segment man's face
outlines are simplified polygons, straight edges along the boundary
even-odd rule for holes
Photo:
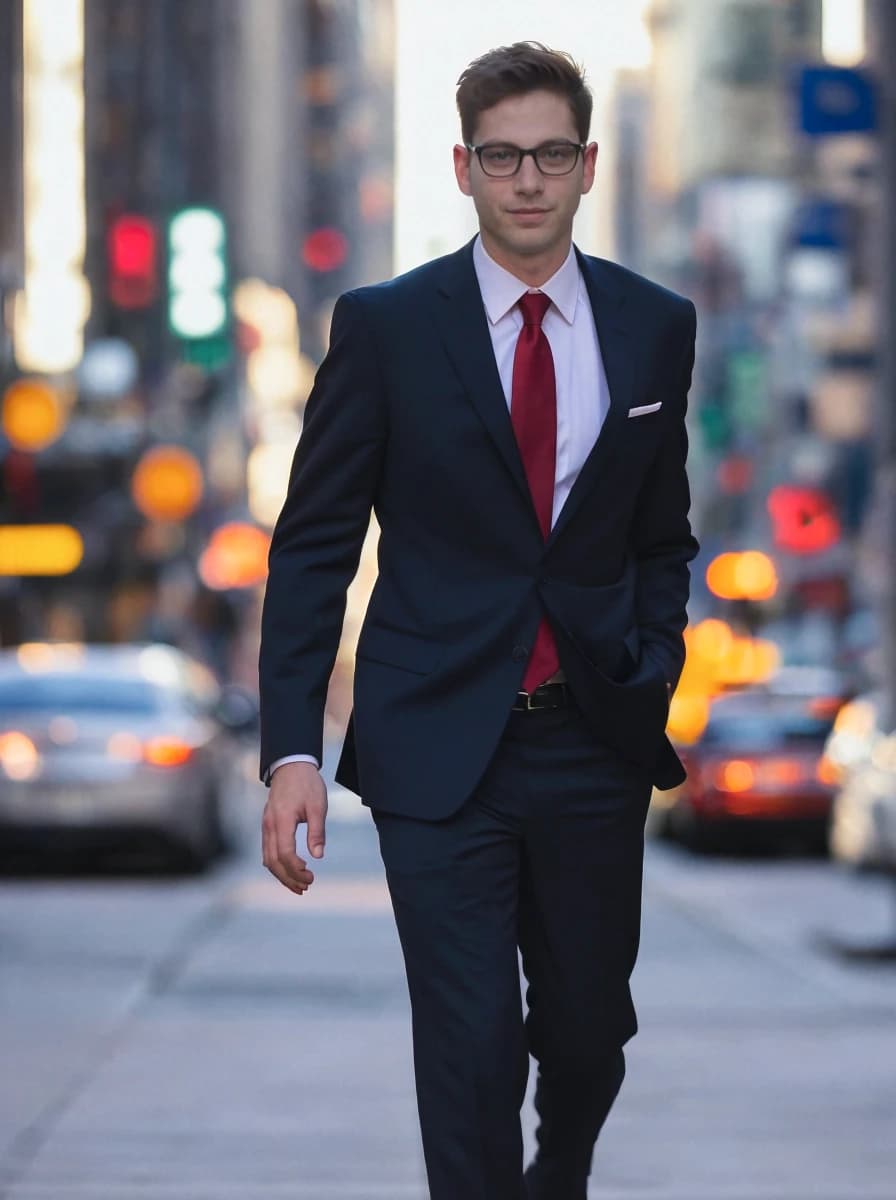
[[[543,175],[531,155],[524,157],[517,173],[509,178],[493,178],[484,173],[476,155],[459,145],[454,148],[455,171],[460,190],[474,199],[485,249],[508,269],[545,263],[557,269],[565,257],[571,240],[573,219],[582,195],[592,188],[598,146],[591,142],[570,174],[559,176]],[[554,142],[580,142],[571,110],[565,98],[552,92],[540,90],[503,100],[480,115],[473,140],[478,147],[499,142],[526,149]]]

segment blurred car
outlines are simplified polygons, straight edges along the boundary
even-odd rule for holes
[[[73,842],[86,848],[110,845],[134,847],[153,835],[182,866],[200,867],[213,859],[222,847],[221,788],[234,766],[235,731],[250,726],[255,716],[250,698],[223,693],[210,671],[175,648],[165,645],[96,645],[33,643],[0,651],[0,836],[5,844],[17,839],[50,846]]]
[[[836,858],[853,866],[896,873],[896,724],[886,718],[887,702],[883,693],[868,693],[857,698],[841,710],[825,746],[825,758],[829,774],[840,780],[834,800],[830,833],[831,852]]]
[[[835,790],[834,781],[822,754],[837,713],[846,699],[842,678],[835,672],[805,667],[781,670],[769,683],[718,697],[712,704],[707,725],[697,744],[679,749],[688,772],[687,781],[667,800],[661,823],[662,831],[694,846],[711,843],[723,832],[729,842],[746,829],[771,837],[782,832],[800,832],[819,847],[824,845]]]

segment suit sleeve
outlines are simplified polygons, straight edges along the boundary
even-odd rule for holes
[[[686,625],[690,578],[688,565],[699,549],[689,524],[690,493],[686,470],[688,442],[685,420],[695,355],[696,311],[688,301],[683,351],[678,369],[673,397],[674,408],[670,424],[638,499],[634,525],[638,573],[636,599],[638,624],[642,645],[648,657],[662,668],[666,680],[674,689],[684,664],[683,632]]]
[[[301,752],[322,759],[324,709],[329,678],[335,661],[345,613],[346,592],[356,572],[380,477],[387,435],[386,408],[374,339],[359,299],[350,292],[338,300],[333,313],[329,350],[318,372],[306,406],[303,429],[293,461],[286,499],[273,533],[262,619],[259,673],[261,712],[261,776],[264,781],[271,762]]]

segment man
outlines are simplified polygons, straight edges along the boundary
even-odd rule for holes
[[[479,234],[472,244],[398,279],[341,296],[334,311],[330,347],[309,400],[285,505],[274,534],[261,637],[262,775],[272,781],[263,821],[264,862],[281,882],[301,896],[314,876],[296,852],[296,825],[305,821],[310,856],[323,856],[326,791],[319,775],[324,700],[353,575],[372,508],[380,523],[379,574],[358,644],[354,710],[337,776],[372,808],[405,960],[411,1001],[418,1101],[431,1200],[584,1200],[595,1139],[624,1078],[623,1045],[637,1030],[628,984],[638,946],[644,821],[652,785],[672,787],[684,774],[664,733],[669,696],[682,667],[689,561],[698,549],[689,529],[684,415],[694,353],[694,306],[616,265],[582,255],[571,244],[573,216],[594,179],[597,145],[588,141],[592,98],[574,61],[534,42],[488,52],[465,69],[457,93],[464,144],[453,148],[457,182],[477,207]],[[530,1051],[537,1061],[537,1155],[523,1178],[520,1119]],[[529,984],[523,1021],[517,949]]]

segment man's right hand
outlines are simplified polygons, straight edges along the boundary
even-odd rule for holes
[[[263,863],[283,885],[298,895],[303,895],[315,878],[296,850],[296,834],[299,823],[307,823],[307,843],[309,854],[316,859],[324,856],[325,826],[328,802],[326,787],[318,769],[313,763],[289,762],[281,765],[274,771],[262,819]]]

